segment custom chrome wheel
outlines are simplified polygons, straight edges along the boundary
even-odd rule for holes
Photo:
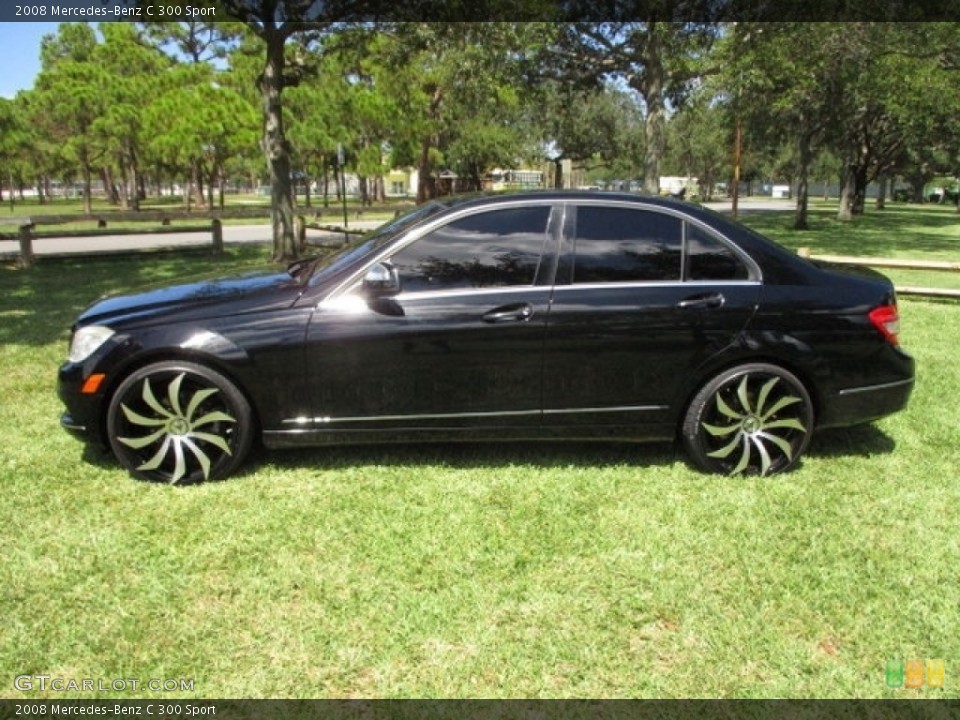
[[[194,482],[226,476],[242,463],[252,443],[252,417],[249,405],[240,391],[226,378],[207,367],[185,362],[162,362],[139,369],[123,381],[112,398],[108,411],[107,428],[110,445],[118,460],[137,477],[174,483]]]
[[[791,469],[806,449],[812,435],[814,423],[812,403],[804,386],[794,375],[779,367],[766,364],[753,364],[737,367],[722,373],[704,386],[689,405],[682,428],[684,442],[693,461],[698,467],[709,472],[728,474],[770,474]]]

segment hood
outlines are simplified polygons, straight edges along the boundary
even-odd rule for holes
[[[203,314],[214,312],[222,313],[224,304],[237,305],[230,311],[238,313],[289,305],[298,298],[303,286],[287,272],[277,272],[273,268],[230,277],[202,279],[187,283],[159,287],[132,294],[109,296],[94,303],[79,316],[77,325],[100,323],[108,324],[123,320],[164,315],[175,310],[179,312],[193,308]]]

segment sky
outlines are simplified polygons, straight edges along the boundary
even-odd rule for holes
[[[18,91],[31,88],[40,68],[39,54],[42,35],[55,33],[59,23],[0,22],[0,97],[13,98]]]

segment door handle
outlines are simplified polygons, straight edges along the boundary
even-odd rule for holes
[[[682,300],[676,306],[681,309],[716,309],[722,307],[725,303],[725,297],[720,293],[711,293],[707,294],[699,295],[689,297]]]
[[[534,314],[534,307],[528,303],[517,303],[519,304],[510,305],[497,308],[486,313],[482,317],[483,321],[487,323],[522,322],[529,320]]]

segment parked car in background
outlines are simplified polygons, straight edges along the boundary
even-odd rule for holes
[[[238,470],[255,441],[270,448],[329,444],[464,440],[680,440],[694,465],[710,473],[772,474],[796,467],[816,430],[869,422],[905,407],[914,384],[914,362],[898,343],[899,317],[892,284],[876,272],[811,263],[725,217],[695,205],[659,198],[593,191],[549,191],[438,200],[419,207],[337,253],[294,263],[285,270],[196,282],[100,300],[83,312],[73,327],[69,357],[58,373],[64,427],[86,440],[109,447],[122,465],[139,478],[182,483],[225,477]]]

